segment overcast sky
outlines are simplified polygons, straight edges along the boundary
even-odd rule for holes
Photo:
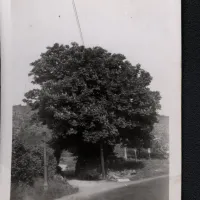
[[[172,90],[175,86],[174,77],[180,78],[175,69],[180,68],[180,33],[177,27],[179,26],[176,13],[177,7],[174,0],[80,0],[76,0],[76,4],[82,29],[85,45],[92,47],[97,45],[102,47],[113,53],[121,53],[125,55],[130,62],[134,65],[138,63],[154,77],[151,85],[151,89],[160,91],[162,98],[161,103],[162,107],[161,114],[169,115],[170,106],[170,98],[176,90]],[[28,76],[28,72],[31,70],[30,63],[39,58],[40,52],[44,52],[46,47],[52,45],[56,42],[66,44],[68,44],[74,41],[80,43],[81,41],[72,4],[72,0],[12,0],[12,26],[13,42],[12,46],[13,76],[13,104],[21,104],[25,92],[32,88],[31,80]]]

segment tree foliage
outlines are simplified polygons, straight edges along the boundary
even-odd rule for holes
[[[50,131],[44,126],[39,123],[35,120],[33,120],[34,114],[35,112],[30,109],[29,107],[25,106],[18,105],[13,107],[13,131],[12,154],[12,173],[11,171],[12,183],[25,182],[23,183],[32,184],[35,178],[43,177],[44,169],[44,162],[43,164],[44,157],[43,142],[43,138],[42,133],[47,131],[48,139],[50,139]],[[47,146],[48,171],[48,177],[51,178],[55,174],[56,170],[56,166],[57,164],[54,155],[53,149]]]
[[[15,105],[13,108],[13,135],[15,136],[19,136],[20,140],[29,145],[34,145],[32,146],[38,145],[36,146],[43,145],[42,139],[43,141],[43,132],[46,132],[47,137],[47,141],[49,141],[50,140],[52,135],[50,130],[38,120],[37,111],[33,111],[29,106]]]
[[[106,146],[111,146],[120,141],[134,140],[136,136],[143,139],[147,138],[152,129],[157,117],[157,111],[160,107],[160,96],[159,92],[150,90],[149,86],[152,80],[152,78],[148,72],[142,69],[140,65],[133,66],[123,54],[113,54],[100,47],[86,48],[73,42],[71,46],[55,44],[51,47],[48,47],[46,52],[41,54],[40,58],[31,64],[33,67],[29,75],[33,77],[33,84],[40,85],[39,89],[34,89],[26,93],[24,101],[34,109],[38,110],[40,120],[48,126],[53,132],[53,143],[63,147],[61,148],[79,147],[79,153],[88,150],[90,154],[94,153],[92,149],[88,149],[88,144],[95,145],[102,143]]]
[[[44,173],[44,168],[43,155],[44,155],[42,146],[30,146],[25,143],[24,143],[18,136],[13,138],[12,159],[11,179],[13,184],[14,183],[23,182],[29,184],[33,184],[34,180],[37,178],[42,177],[43,179]],[[56,169],[56,161],[53,155],[53,150],[49,148],[47,148],[48,168],[48,178],[52,178],[55,173]]]

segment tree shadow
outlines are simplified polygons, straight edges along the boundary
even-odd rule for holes
[[[67,180],[77,179],[76,175],[75,174],[75,170],[73,169],[70,169],[60,172],[60,175],[64,178],[69,179]]]
[[[105,168],[106,172],[111,171],[115,172],[116,171],[121,171],[121,172],[125,170],[136,170],[141,169],[145,167],[145,165],[143,161],[137,161],[137,162],[134,160],[126,160],[122,158],[115,156],[111,156],[113,157],[109,157],[105,163]],[[94,181],[102,180],[101,177],[101,171],[100,162],[99,164],[99,168],[94,168],[91,166],[87,166],[79,176],[76,176],[74,167],[73,169],[68,169],[65,171],[60,172],[60,175],[65,178],[69,180],[75,179],[80,180],[84,180],[91,181],[96,180]],[[86,169],[89,168],[88,170]]]

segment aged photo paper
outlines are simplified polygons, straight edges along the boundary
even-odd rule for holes
[[[11,73],[12,67],[11,60],[11,6],[10,1],[0,0],[0,28],[1,34],[0,32],[1,48],[1,128],[0,133],[1,137],[0,144],[0,187],[1,199],[10,199],[10,188],[11,166],[12,140],[12,83],[12,78]]]
[[[1,155],[1,169],[6,170],[6,175],[1,175],[1,185],[6,178],[7,184],[4,188],[9,190],[6,200],[51,200],[86,199],[91,200],[138,199],[166,200],[181,199],[181,11],[181,0],[154,0],[150,2],[146,0],[38,0],[31,1],[22,0],[10,0],[10,12],[4,12],[4,18],[2,27],[5,27],[2,40],[3,60],[10,69],[1,68],[7,77],[3,79],[3,96],[7,87],[9,92],[2,99],[2,116],[2,120]],[[6,43],[6,32],[10,24],[10,40]],[[12,86],[8,85],[12,78]],[[5,153],[9,154],[6,160]],[[5,20],[10,20],[6,25]]]

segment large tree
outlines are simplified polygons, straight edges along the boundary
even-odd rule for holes
[[[33,77],[33,84],[40,85],[39,89],[34,89],[25,94],[25,100],[33,109],[37,109],[41,121],[46,124],[53,132],[53,144],[55,148],[58,147],[64,149],[75,147],[77,153],[80,158],[97,157],[104,154],[108,155],[114,145],[120,141],[125,141],[134,139],[134,137],[146,138],[152,130],[153,126],[157,119],[157,111],[160,107],[160,96],[159,92],[150,90],[149,86],[151,82],[152,78],[149,73],[142,69],[140,65],[133,66],[122,54],[113,54],[100,47],[86,48],[73,42],[71,46],[55,44],[51,47],[48,47],[46,52],[42,54],[40,58],[31,64],[33,67],[29,75]],[[105,160],[101,158],[102,163]]]

